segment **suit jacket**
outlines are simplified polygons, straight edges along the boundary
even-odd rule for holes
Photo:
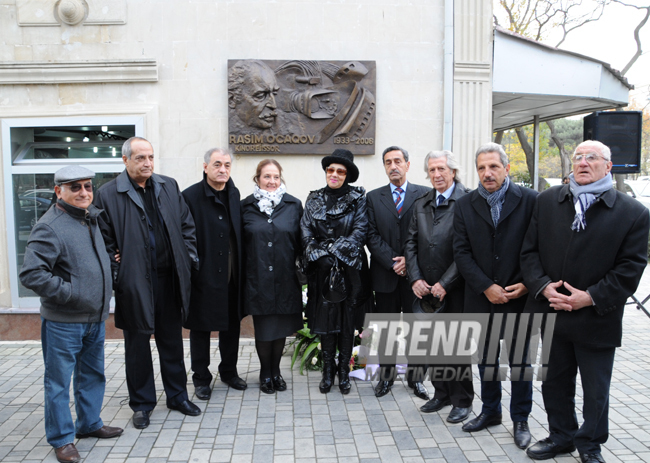
[[[567,185],[550,188],[539,196],[525,240],[521,257],[523,275],[530,293],[525,312],[556,312],[541,293],[547,283],[562,280],[574,287],[589,292],[596,305],[569,312],[558,310],[555,326],[555,335],[562,335],[578,343],[612,347],[620,346],[622,334],[622,319],[626,300],[635,292],[647,262],[648,235],[650,219],[648,211],[641,203],[613,189],[606,192],[585,212],[586,228],[578,233],[570,229],[575,213],[573,198]]]
[[[188,329],[203,331],[227,331],[229,326],[229,302],[231,298],[236,298],[240,319],[244,316],[241,307],[241,286],[242,224],[240,194],[231,177],[226,184],[230,215],[228,215],[226,207],[217,197],[207,183],[207,176],[203,173],[203,180],[185,189],[183,195],[190,209],[196,225],[197,248],[200,261],[200,268],[192,274],[192,287],[188,317],[183,326]],[[229,294],[229,269],[238,290],[238,294]]]
[[[393,257],[404,256],[404,247],[413,211],[414,202],[432,189],[430,188],[414,184],[409,182],[405,195],[401,216],[398,216],[390,186],[386,185],[367,193],[367,207],[369,224],[367,241],[366,245],[371,253],[370,270],[373,290],[379,292],[392,292],[396,290],[399,277],[392,269]]]
[[[522,313],[526,300],[526,295],[503,304],[492,305],[483,292],[493,284],[503,287],[523,282],[519,259],[523,240],[531,218],[537,192],[527,188],[520,187],[511,181],[506,194],[498,225],[495,230],[487,201],[475,190],[459,199],[456,205],[454,223],[454,259],[465,281],[465,297],[464,312],[473,313]]]

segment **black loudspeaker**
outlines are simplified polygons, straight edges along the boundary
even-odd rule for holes
[[[613,174],[640,173],[641,167],[642,111],[615,111],[609,112],[601,111],[592,113],[584,118],[584,140],[597,140],[608,146],[611,150],[612,170]]]

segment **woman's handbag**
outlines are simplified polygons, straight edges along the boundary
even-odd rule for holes
[[[322,295],[326,302],[339,303],[346,299],[347,295],[347,290],[345,281],[344,270],[340,267],[338,259],[334,257],[334,263],[331,268],[329,274],[325,280]]]

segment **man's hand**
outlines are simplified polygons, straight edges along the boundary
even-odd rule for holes
[[[591,296],[585,291],[575,288],[568,283],[560,281],[560,282],[549,284],[542,293],[550,302],[550,306],[556,310],[574,311],[585,307],[592,306],[593,302]],[[564,295],[557,292],[557,290],[560,286],[564,286],[572,294],[568,295]],[[553,287],[547,293],[547,289],[553,285]]]
[[[405,261],[405,257],[403,256],[397,256],[392,259],[395,263],[392,268],[397,275],[404,276],[406,273]]]
[[[435,297],[439,297],[439,298],[441,302],[443,301],[445,296],[446,296],[446,291],[438,281],[431,289],[431,294]]]
[[[507,292],[500,286],[496,284],[492,284],[488,289],[484,291],[484,293],[488,299],[492,304],[502,304],[506,303],[510,300],[507,296]]]
[[[528,289],[526,287],[523,283],[516,283],[518,284],[511,285],[504,288],[506,292],[506,297],[510,300],[516,299],[528,293]]]
[[[431,292],[431,286],[428,285],[425,280],[421,279],[416,281],[412,284],[412,289],[415,295],[420,299],[424,296],[425,296]]]

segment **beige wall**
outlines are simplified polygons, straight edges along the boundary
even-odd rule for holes
[[[319,0],[289,1],[184,1],[86,0],[90,8],[88,22],[107,25],[61,25],[53,21],[51,0],[0,0],[0,79],[0,118],[31,116],[144,114],[147,139],[151,140],[158,156],[156,171],[177,178],[182,189],[201,179],[202,154],[212,146],[227,146],[227,115],[226,68],[228,59],[251,59],[376,60],[377,72],[376,155],[356,158],[361,174],[357,184],[371,190],[387,182],[379,156],[386,145],[402,145],[412,153],[410,180],[425,185],[422,161],[428,151],[443,148],[443,49],[445,0],[341,0],[333,3]],[[9,70],[25,73],[19,65],[32,62],[94,61],[114,60],[124,62],[143,59],[156,60],[157,82],[122,83],[118,71],[103,83],[2,85],[2,78]],[[275,156],[284,165],[288,191],[304,201],[309,191],[325,185],[319,156]],[[262,156],[243,155],[236,158],[232,175],[244,198],[252,192],[254,167]],[[9,305],[4,204],[2,197],[0,215],[0,307]],[[151,79],[151,70],[136,70],[121,77],[127,81],[133,75]],[[44,77],[62,78],[46,63],[42,65]],[[491,11],[466,7],[475,15],[491,17]],[[464,4],[490,5],[489,0],[465,0]],[[454,140],[464,135],[455,131]]]

